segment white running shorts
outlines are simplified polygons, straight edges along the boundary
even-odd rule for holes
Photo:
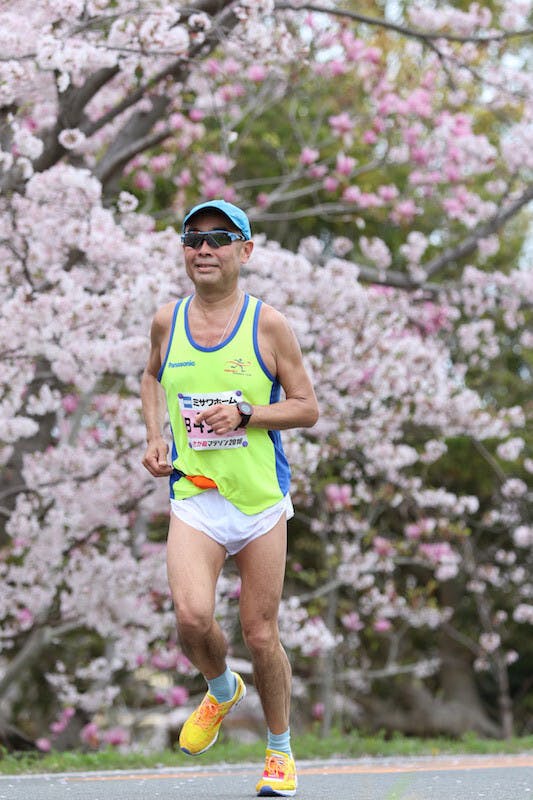
[[[276,524],[284,512],[288,520],[294,516],[294,510],[289,493],[274,505],[257,514],[249,515],[243,513],[219,493],[218,489],[208,489],[194,496],[180,500],[171,499],[171,508],[174,515],[188,525],[203,532],[226,549],[229,556],[235,555],[253,540],[269,532]]]

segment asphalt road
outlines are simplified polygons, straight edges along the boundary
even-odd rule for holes
[[[296,796],[301,800],[481,800],[533,800],[533,753],[516,756],[473,756],[403,759],[377,759],[300,762],[298,766],[299,786]],[[261,766],[246,764],[241,766],[225,765],[127,772],[50,774],[35,776],[0,776],[0,800],[241,800],[255,796],[254,786],[261,770]]]

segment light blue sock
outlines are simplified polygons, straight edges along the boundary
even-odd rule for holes
[[[290,741],[290,726],[283,734],[273,734],[268,728],[268,734],[267,745],[268,749],[276,750],[292,756]]]
[[[210,694],[214,696],[218,703],[225,702],[232,699],[235,693],[237,686],[236,678],[228,666],[223,674],[217,677],[208,681],[208,690]]]

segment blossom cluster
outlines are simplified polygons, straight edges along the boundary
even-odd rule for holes
[[[299,196],[321,197],[347,220],[341,235],[309,234],[295,251],[258,235],[253,257],[243,270],[243,287],[283,311],[296,333],[323,412],[313,431],[286,433],[284,442],[293,467],[295,504],[315,515],[308,528],[322,550],[315,574],[338,600],[334,623],[322,616],[320,585],[307,603],[291,595],[282,604],[281,634],[294,659],[344,658],[366,692],[373,654],[399,653],[399,641],[413,630],[409,668],[422,679],[433,673],[439,657],[430,647],[418,653],[419,630],[460,623],[449,606],[439,602],[437,588],[461,579],[483,609],[477,667],[512,659],[503,625],[532,625],[531,550],[527,476],[533,469],[522,406],[494,402],[470,380],[496,363],[512,338],[515,351],[531,346],[531,336],[522,328],[533,299],[532,270],[498,263],[504,238],[494,220],[518,203],[531,166],[531,86],[527,76],[490,62],[483,74],[491,89],[477,97],[473,79],[480,52],[471,44],[439,43],[438,53],[412,41],[403,56],[422,67],[416,79],[397,81],[397,63],[371,34],[359,37],[336,19],[297,12],[279,16],[273,2],[222,3],[217,18],[181,3],[96,0],[6,2],[0,13],[0,101],[8,110],[3,118],[0,181],[9,190],[0,201],[0,354],[0,447],[2,536],[0,554],[0,672],[9,675],[9,664],[34,634],[50,645],[43,657],[45,682],[57,705],[48,736],[37,737],[42,751],[68,729],[74,710],[87,722],[80,737],[86,746],[126,745],[131,735],[111,718],[131,679],[153,702],[178,710],[190,700],[185,684],[195,671],[177,647],[174,618],[164,567],[164,546],[154,533],[167,523],[167,486],[150,478],[140,465],[145,437],[138,396],[140,376],[146,361],[150,318],[160,305],[190,292],[175,223],[195,193],[239,202],[249,209],[254,227]],[[277,180],[234,183],[249,126],[263,109],[282,107],[300,71],[358,87],[361,108],[330,107],[314,130],[281,148],[287,172]],[[445,4],[410,4],[413,18],[422,30],[469,36],[522,25],[530,4],[516,0],[490,14],[476,3],[463,12]],[[457,441],[474,442],[498,478],[482,498],[444,483],[440,467],[452,459]],[[462,235],[478,237],[456,281],[430,285],[436,262]],[[233,574],[218,581],[217,614],[231,640],[237,621],[240,581]],[[509,110],[504,137],[487,134],[466,101],[474,95],[487,113],[493,108]],[[148,213],[161,186],[170,197],[169,225]],[[70,647],[58,658],[55,643],[88,641],[98,653]]]

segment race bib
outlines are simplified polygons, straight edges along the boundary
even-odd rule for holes
[[[180,412],[183,418],[187,434],[189,447],[196,450],[231,449],[249,445],[245,428],[240,428],[228,434],[220,435],[215,433],[205,422],[196,423],[196,417],[201,411],[218,404],[230,404],[235,405],[243,399],[241,390],[186,395],[182,393],[178,394]]]

